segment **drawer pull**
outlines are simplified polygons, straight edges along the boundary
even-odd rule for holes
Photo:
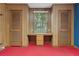
[[[0,14],[1,17],[3,14]]]

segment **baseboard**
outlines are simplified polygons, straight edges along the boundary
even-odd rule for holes
[[[6,48],[4,47],[0,47],[0,51],[1,51]]]
[[[79,49],[79,47],[78,46],[74,46],[74,47]]]

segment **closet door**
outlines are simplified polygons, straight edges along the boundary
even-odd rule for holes
[[[70,46],[71,44],[71,10],[60,10],[59,13],[59,43],[58,41],[59,45],[60,46]]]
[[[21,28],[22,23],[21,25],[22,19],[22,12],[17,10],[12,10],[10,11],[11,15],[10,26],[10,37],[11,41],[10,39],[11,43],[11,46],[21,46],[22,41]]]

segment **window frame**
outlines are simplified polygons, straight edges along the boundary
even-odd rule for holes
[[[33,28],[33,21],[30,21],[34,19],[33,17],[33,13],[37,12],[46,13],[48,12],[48,16],[47,27],[48,28],[46,33],[51,33],[51,18],[50,14],[51,10],[50,8],[32,8],[28,9],[30,10],[30,18],[29,22],[30,30],[29,29],[30,33],[37,34],[46,34],[44,33],[34,33]]]

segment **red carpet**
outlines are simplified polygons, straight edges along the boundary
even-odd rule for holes
[[[39,46],[31,45],[27,47],[9,47],[1,51],[0,52],[0,56],[79,56],[79,49],[72,47],[62,47],[56,48],[49,45],[43,46]]]

